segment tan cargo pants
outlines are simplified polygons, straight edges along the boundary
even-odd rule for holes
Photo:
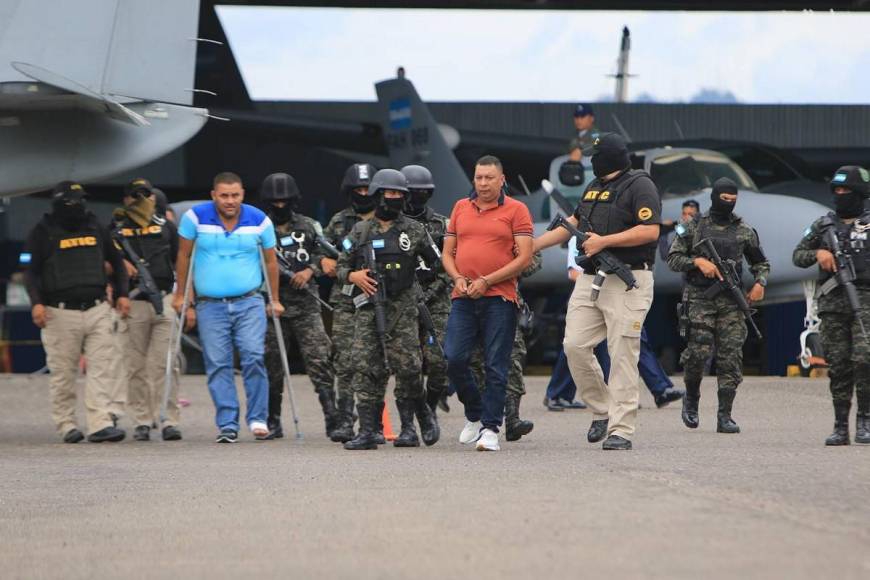
[[[592,409],[595,420],[609,419],[608,432],[630,440],[635,430],[639,391],[638,361],[640,350],[640,337],[644,321],[653,299],[653,276],[651,271],[633,271],[639,287],[626,292],[624,283],[615,275],[607,276],[597,300],[593,302],[590,297],[593,275],[582,274],[578,277],[568,304],[564,347],[572,377],[580,390],[581,399]],[[611,361],[609,384],[605,384],[602,370],[593,352],[594,347],[606,338]]]
[[[52,407],[52,417],[61,436],[78,425],[75,416],[76,404],[76,384],[81,354],[85,355],[87,359],[85,398],[87,433],[91,434],[113,425],[111,414],[112,390],[118,377],[112,376],[113,360],[115,353],[110,306],[105,302],[84,311],[47,307],[47,323],[41,334],[50,373],[49,379]]]
[[[126,321],[125,357],[128,377],[127,409],[134,426],[145,425],[149,426],[158,422],[165,388],[166,359],[169,346],[172,323],[172,294],[163,298],[163,314],[157,315],[149,301],[131,300],[130,314]],[[166,420],[161,427],[178,426],[180,419],[180,412],[178,404],[178,383],[173,376],[166,414]]]

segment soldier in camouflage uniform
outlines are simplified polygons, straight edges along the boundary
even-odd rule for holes
[[[434,413],[438,403],[447,393],[448,385],[446,360],[437,343],[443,346],[451,303],[450,298],[453,282],[445,272],[439,259],[432,267],[427,266],[421,258],[416,271],[424,299],[432,318],[438,343],[430,337],[420,322],[420,337],[423,355],[423,366],[426,377],[426,401]],[[405,215],[421,223],[428,232],[439,256],[448,224],[449,218],[437,213],[426,205],[434,192],[434,184],[431,173],[424,167],[417,165],[408,165],[401,170],[408,182],[409,195],[406,206]]]
[[[732,407],[738,385],[742,382],[742,349],[748,333],[743,315],[730,295],[723,291],[710,298],[704,293],[723,276],[697,245],[704,239],[710,238],[722,260],[733,260],[740,273],[744,256],[756,281],[748,295],[749,302],[757,302],[763,299],[770,265],[762,250],[756,231],[733,213],[738,191],[735,182],[723,177],[714,183],[711,194],[712,203],[710,211],[699,219],[676,227],[676,236],[668,254],[668,265],[673,271],[686,273],[686,288],[684,292],[684,302],[688,300],[689,329],[686,348],[681,357],[686,388],[682,414],[683,423],[691,429],[699,426],[698,405],[705,363],[716,347],[718,395],[717,433],[739,433],[739,427],[731,416]]]
[[[870,342],[860,328],[870,329],[870,257],[867,252],[867,240],[870,229],[870,212],[864,206],[864,201],[870,194],[870,173],[863,168],[855,166],[843,166],[835,173],[831,185],[836,211],[815,221],[807,230],[793,253],[793,262],[796,266],[806,268],[818,263],[821,287],[818,295],[818,310],[821,321],[821,338],[826,360],[830,367],[830,385],[835,417],[834,431],[826,440],[826,445],[849,445],[849,415],[853,389],[856,393],[857,402],[855,443],[870,444]],[[844,259],[851,258],[855,273],[854,284],[860,308],[856,317],[844,287],[835,281],[832,274],[838,267],[832,244],[824,238],[829,229],[835,234]]]
[[[343,243],[343,249],[338,263],[337,280],[354,284],[358,290],[355,297],[354,334],[351,355],[356,367],[353,382],[359,418],[359,432],[354,439],[343,444],[347,450],[376,449],[378,443],[376,433],[389,374],[396,375],[395,397],[401,423],[401,432],[394,442],[395,447],[417,447],[419,442],[414,422],[415,414],[424,409],[420,422],[424,443],[431,445],[438,441],[439,431],[435,416],[424,402],[416,291],[414,287],[417,258],[422,256],[428,266],[434,265],[438,258],[428,242],[423,226],[402,214],[408,192],[406,177],[397,170],[385,169],[377,172],[372,179],[369,190],[377,200],[374,218],[355,225]],[[363,259],[367,250],[374,251],[376,275],[386,293],[384,306],[385,336],[378,335],[376,298],[377,282],[364,265]]]
[[[337,426],[333,370],[330,358],[331,344],[324,327],[317,295],[318,289],[314,277],[322,273],[319,264],[323,255],[316,241],[322,234],[322,228],[318,222],[297,212],[301,196],[293,176],[283,173],[266,176],[260,191],[261,201],[275,227],[280,274],[279,281],[279,300],[286,309],[279,319],[285,341],[295,338],[309,377],[314,386],[323,410],[327,436],[331,437]],[[281,412],[284,378],[283,365],[274,326],[270,325],[267,330],[265,348],[265,364],[269,380],[269,413],[267,421],[270,439],[283,437]]]
[[[531,311],[521,295],[518,291],[518,306],[520,311],[511,354],[511,361],[506,388],[505,411],[506,441],[516,441],[533,430],[534,422],[520,419],[519,414],[520,400],[526,393],[523,376],[527,352],[526,341],[526,333],[531,333]],[[485,386],[485,377],[482,346],[478,346],[471,358],[469,365],[480,390]],[[534,252],[530,265],[520,274],[520,279],[530,277],[542,268],[542,257],[540,252]]]
[[[354,397],[352,387],[354,366],[350,356],[354,327],[353,318],[355,310],[351,296],[353,285],[337,281],[333,285],[330,296],[330,302],[333,308],[332,334],[334,371],[336,380],[337,406],[339,413],[339,425],[333,433],[332,441],[345,443],[354,437],[353,425]],[[351,206],[342,210],[333,216],[324,231],[325,239],[340,249],[345,238],[356,223],[370,219],[374,213],[376,201],[369,193],[369,183],[376,170],[371,164],[354,164],[347,169],[340,190],[350,199]],[[336,275],[337,261],[330,258],[322,258],[321,264],[324,274],[334,279]]]

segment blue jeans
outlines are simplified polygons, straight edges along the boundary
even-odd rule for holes
[[[574,401],[576,396],[577,388],[570,373],[566,355],[563,348],[556,362],[553,368],[551,378],[546,391],[548,399],[563,399],[569,401]]]
[[[464,407],[467,420],[473,422],[480,421],[487,428],[497,432],[503,420],[507,381],[517,321],[517,305],[500,297],[485,297],[474,300],[469,298],[458,298],[453,300],[447,324],[445,343],[448,377]],[[479,342],[483,345],[485,372],[485,390],[481,394],[469,367],[470,356]]]
[[[668,388],[672,388],[673,384],[662,368],[649,343],[647,333],[644,326],[641,335],[641,346],[638,367],[641,378],[652,395],[657,396],[661,394]],[[610,362],[606,340],[595,347],[594,352],[603,371],[605,383],[609,378]]]
[[[198,302],[196,306],[198,328],[203,351],[209,390],[216,409],[216,425],[221,430],[239,431],[239,403],[234,380],[233,361],[233,348],[238,349],[247,401],[246,421],[249,425],[254,422],[267,423],[269,385],[264,362],[264,351],[266,327],[265,305],[262,296],[256,295],[231,302]]]

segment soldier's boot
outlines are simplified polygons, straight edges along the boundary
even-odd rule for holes
[[[359,417],[359,429],[356,437],[344,443],[344,448],[348,450],[372,450],[377,449],[376,432],[376,416],[379,406],[373,402],[363,402],[357,403],[357,409]]]
[[[283,438],[284,436],[281,419],[282,397],[282,391],[274,391],[270,388],[269,397],[269,411],[267,419],[267,426],[269,433],[265,439],[270,440]],[[283,389],[283,382],[281,386]]]
[[[417,401],[413,399],[397,399],[396,403],[399,413],[401,425],[401,430],[399,435],[393,442],[394,447],[419,447],[420,443],[415,427],[414,418],[417,406]]]
[[[383,415],[385,407],[385,402],[382,401],[376,408],[377,409],[376,422],[376,429],[375,438],[378,445],[384,445],[386,441],[384,434]]]
[[[857,400],[856,429],[855,442],[862,444],[870,444],[870,393],[862,389],[857,392],[856,396]]]
[[[421,438],[426,446],[431,446],[438,442],[440,435],[440,430],[435,411],[430,407],[428,401],[422,397],[415,401],[415,408],[417,420],[420,426]]]
[[[317,392],[319,401],[321,405],[324,416],[326,436],[332,439],[341,423],[335,401],[335,395],[333,389],[323,389]]]
[[[338,423],[330,438],[333,442],[339,442],[344,443],[349,441],[354,438],[353,424],[354,402],[352,395],[345,397],[339,397],[337,404]]]
[[[699,427],[699,417],[698,410],[700,395],[700,381],[687,381],[685,382],[686,388],[686,392],[683,399],[683,406],[681,415],[684,425],[692,430]]]
[[[834,405],[835,423],[833,432],[825,441],[825,446],[836,446],[849,445],[849,434],[848,430],[849,414],[851,403],[850,401],[836,401]]]
[[[740,428],[732,418],[731,413],[734,399],[736,395],[736,389],[718,389],[718,412],[717,417],[718,421],[717,426],[717,432],[733,434],[740,432]]]
[[[530,421],[520,419],[519,415],[520,399],[520,395],[513,393],[507,393],[505,401],[505,415],[506,437],[506,441],[517,441],[523,436],[528,434],[534,429],[534,423]]]

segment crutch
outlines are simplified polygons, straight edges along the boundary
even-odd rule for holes
[[[196,249],[195,241],[189,259],[190,261],[183,296],[182,308],[178,317],[172,316],[172,324],[170,332],[170,340],[167,354],[164,389],[159,418],[162,425],[165,420],[172,383],[177,354],[181,346],[181,342],[184,331],[184,325],[192,287],[193,275],[193,268]]]
[[[300,430],[299,419],[297,414],[294,393],[292,386],[291,377],[284,339],[279,317],[271,307],[274,297],[269,279],[265,258],[264,248],[260,247],[260,260],[269,303],[268,309],[271,311],[271,316],[275,330],[276,337],[279,347],[279,352],[282,364],[291,410],[296,435],[296,439],[302,439],[303,435]]]

